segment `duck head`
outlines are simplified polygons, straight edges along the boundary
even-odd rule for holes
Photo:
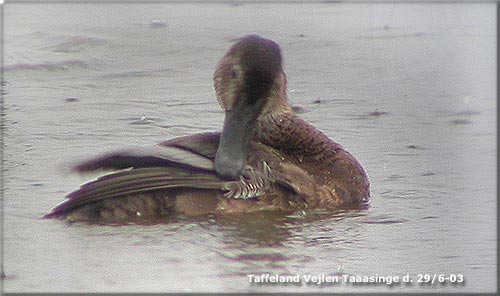
[[[242,38],[234,45],[228,51],[219,63],[214,75],[214,85],[219,104],[225,111],[225,118],[221,137],[215,159],[214,165],[216,173],[225,179],[237,179],[241,174],[245,165],[249,142],[252,138],[258,117],[274,98],[273,94],[279,77],[284,77],[281,64],[282,60],[279,45],[273,41],[256,35],[249,35]]]

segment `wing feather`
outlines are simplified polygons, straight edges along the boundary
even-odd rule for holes
[[[223,180],[212,174],[187,172],[180,169],[170,168],[153,167],[151,168],[143,168],[133,169],[112,173],[85,184],[81,188],[67,196],[68,200],[56,207],[46,218],[58,216],[69,212],[74,209],[107,199],[121,197],[136,193],[142,193],[173,188],[191,188],[221,190],[230,182]]]
[[[130,168],[161,167],[177,167],[194,170],[209,172],[214,170],[213,161],[218,144],[220,135],[216,133],[204,133],[172,140],[161,143],[157,145],[146,147],[132,147],[109,153],[84,161],[73,167],[74,171],[81,173],[99,170],[120,170]]]

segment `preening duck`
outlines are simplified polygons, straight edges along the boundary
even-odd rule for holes
[[[365,171],[356,159],[341,146],[295,114],[287,100],[286,82],[279,45],[273,41],[252,34],[242,38],[231,47],[219,63],[214,75],[214,85],[218,102],[225,112],[222,133],[204,133],[172,139],[150,147],[130,148],[102,155],[84,162],[74,167],[75,172],[90,172],[100,170],[107,170],[112,172],[84,185],[67,196],[67,200],[52,210],[45,218],[58,218],[75,221],[120,222],[157,219],[175,214],[194,215],[265,211],[277,211],[290,212],[307,209],[325,209],[330,211],[363,207],[369,201],[369,182]]]

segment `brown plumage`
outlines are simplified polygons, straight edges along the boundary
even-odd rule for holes
[[[363,169],[356,159],[339,145],[311,125],[295,115],[287,100],[286,89],[286,77],[282,69],[280,48],[275,42],[255,35],[249,35],[239,40],[226,54],[219,63],[214,75],[214,83],[218,101],[226,114],[222,133],[207,133],[173,139],[148,148],[132,148],[108,154],[84,162],[73,168],[78,172],[88,172],[98,170],[112,170],[110,174],[83,185],[80,189],[68,195],[68,200],[56,207],[46,218],[58,217],[72,221],[115,222],[140,221],[147,219],[161,219],[177,213],[189,215],[217,214],[261,211],[265,210],[290,212],[298,210],[318,208],[332,210],[364,207],[369,199],[369,182]]]

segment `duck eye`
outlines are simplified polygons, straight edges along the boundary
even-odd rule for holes
[[[239,74],[237,70],[232,70],[231,73],[231,77],[234,81],[235,80],[238,78]]]

